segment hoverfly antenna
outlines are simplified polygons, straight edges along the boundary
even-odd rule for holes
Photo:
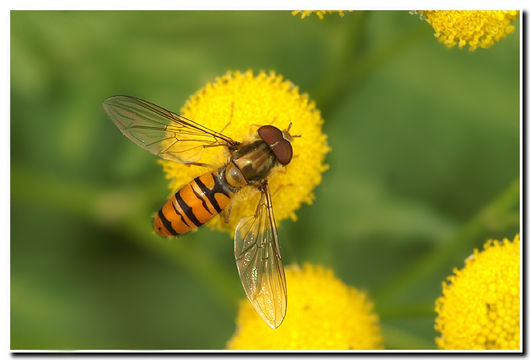
[[[289,132],[293,124],[294,123],[290,122],[287,128],[284,132],[289,138],[290,141],[292,141],[292,138],[300,137],[303,135],[299,134],[291,135]]]

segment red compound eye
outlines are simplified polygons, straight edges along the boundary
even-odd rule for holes
[[[293,150],[290,142],[283,137],[282,131],[275,127],[271,125],[266,125],[259,128],[258,131],[259,136],[271,147],[278,161],[283,165],[287,165],[291,161]]]

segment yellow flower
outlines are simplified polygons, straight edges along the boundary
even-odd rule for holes
[[[432,27],[435,31],[435,37],[449,48],[458,45],[459,49],[469,44],[469,50],[474,51],[477,47],[484,48],[488,48],[515,29],[511,22],[515,20],[519,15],[519,11],[418,11]]]
[[[380,331],[378,316],[373,313],[373,305],[365,293],[346,285],[339,279],[335,277],[332,270],[319,266],[304,264],[303,269],[296,266],[286,267],[286,277],[288,285],[288,308],[286,316],[281,326],[276,329],[271,329],[256,313],[246,298],[241,303],[237,319],[238,329],[226,346],[231,349],[382,349],[382,339]]]
[[[255,133],[259,125],[271,124],[281,129],[286,129],[292,121],[290,133],[294,135],[301,134],[292,141],[293,153],[292,161],[285,167],[275,167],[268,177],[275,217],[278,222],[288,217],[296,221],[295,211],[304,203],[311,204],[314,197],[312,191],[321,181],[321,175],[328,167],[323,163],[325,154],[330,150],[321,129],[323,121],[319,112],[305,94],[301,95],[297,86],[271,71],[268,75],[261,71],[256,77],[250,70],[244,73],[230,72],[210,83],[191,96],[181,110],[182,115],[215,131],[219,131],[237,141],[247,138]],[[233,198],[229,221],[227,224],[222,216],[217,216],[207,224],[212,228],[233,233],[238,222],[242,217],[254,214],[259,198],[259,191],[250,185],[239,191]],[[194,178],[208,171],[207,168],[160,160],[167,177],[170,181],[170,189],[175,192]],[[229,154],[225,149],[219,148],[219,152],[206,154],[201,158],[201,162],[221,167],[225,164]]]
[[[303,19],[309,16],[314,13],[318,16],[321,21],[323,19],[325,14],[336,13],[338,13],[342,18],[344,15],[344,11],[340,10],[294,10],[296,11],[292,11],[292,15],[295,16],[299,14],[300,14],[302,19]],[[349,10],[350,12],[353,10]]]
[[[473,254],[466,261],[463,270],[454,270],[454,275],[448,277],[448,283],[443,282],[443,295],[437,299],[435,307],[438,316],[435,322],[435,329],[441,333],[441,337],[436,339],[439,348],[444,349],[519,349],[520,315],[520,246],[519,235],[516,235],[512,243],[506,239],[501,243],[496,240],[487,242],[482,253],[475,249]]]

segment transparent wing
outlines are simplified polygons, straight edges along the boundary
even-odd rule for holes
[[[106,99],[103,104],[104,110],[124,135],[140,146],[163,159],[187,163],[194,163],[200,160],[205,151],[221,146],[232,148],[237,147],[238,143],[225,135],[214,131],[147,101],[130,96],[113,96]]]
[[[235,257],[239,275],[248,298],[257,312],[270,327],[276,328],[281,324],[286,314],[287,300],[286,281],[282,262],[270,195],[267,184],[260,186],[262,194],[255,215],[243,218],[239,222],[235,232]]]

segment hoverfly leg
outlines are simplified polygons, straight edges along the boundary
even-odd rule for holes
[[[287,184],[282,184],[271,193],[271,197],[273,197],[279,193],[280,191],[281,190],[290,186],[295,186],[295,184],[294,183],[291,183]]]
[[[204,167],[210,169],[216,169],[219,167],[211,164],[196,162],[182,162],[186,165],[193,166],[199,166]]]
[[[255,133],[257,129],[261,127],[263,125],[259,124],[250,124],[249,127],[249,134]]]
[[[232,204],[231,204],[224,210],[223,211],[223,218],[225,223],[228,224],[229,222],[232,209]]]
[[[283,131],[288,135],[288,137],[292,138],[291,139],[290,138],[291,142],[293,137],[294,138],[301,137],[303,136],[301,134],[297,134],[291,135],[290,132],[291,129],[293,124],[294,123],[290,122],[286,130]]]
[[[223,133],[226,128],[231,124],[233,116],[234,110],[234,102],[232,102],[231,105],[231,110],[229,120],[225,126],[220,130],[220,133]]]
[[[265,191],[268,191],[268,183],[267,178],[260,183],[259,188],[261,194],[260,195],[260,199],[259,204],[265,203],[264,202],[266,196]],[[260,206],[258,205],[255,216],[258,214]]]

